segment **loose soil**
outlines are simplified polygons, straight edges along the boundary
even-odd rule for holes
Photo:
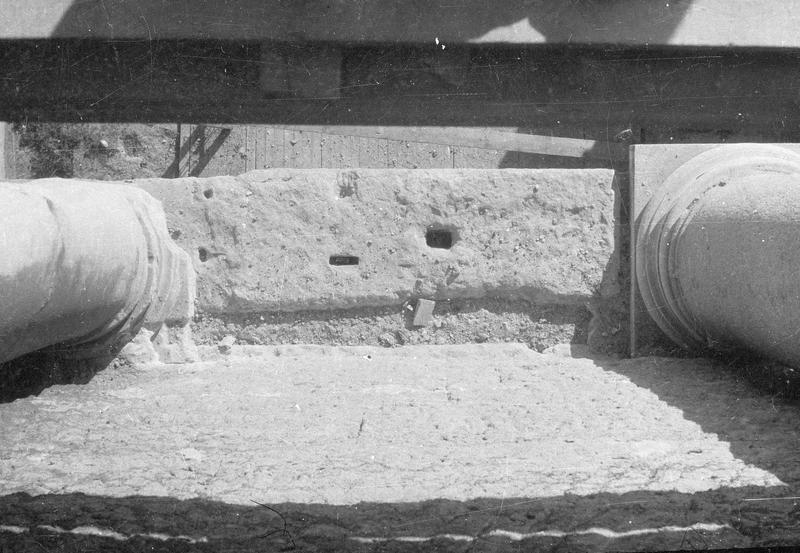
[[[215,344],[227,335],[235,336],[237,344],[248,345],[311,344],[348,345],[380,345],[386,347],[422,344],[457,344],[491,342],[521,342],[538,351],[562,343],[586,343],[591,313],[586,307],[570,306],[534,306],[528,302],[494,298],[486,298],[478,300],[456,300],[436,302],[432,324],[422,327],[412,327],[414,301],[401,306],[347,310],[307,311],[288,313],[264,313],[224,316],[198,316],[192,326],[194,338],[198,344]]]

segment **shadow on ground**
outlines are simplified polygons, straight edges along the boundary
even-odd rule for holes
[[[0,363],[0,404],[9,402],[32,395],[37,395],[50,386],[68,384],[86,384],[100,371],[110,366],[118,363],[112,355],[100,358],[84,359],[76,360],[68,356],[61,354],[52,347],[47,349],[31,353],[5,363]]]
[[[715,434],[723,441],[727,442],[734,457],[773,474],[790,487],[800,485],[800,459],[797,455],[800,444],[800,430],[796,429],[800,416],[800,383],[793,370],[778,364],[752,357],[699,359],[687,364],[686,359],[651,357],[621,361],[612,359],[595,362],[604,369],[623,375],[635,384],[656,394],[660,400],[681,410],[685,419],[697,423],[704,432]]]
[[[343,551],[497,551],[542,549],[554,551],[625,550],[684,550],[761,545],[789,545],[800,541],[797,510],[792,503],[747,501],[779,490],[741,488],[691,494],[664,492],[639,492],[535,499],[527,498],[494,498],[465,501],[434,500],[416,503],[366,503],[350,506],[312,504],[234,505],[201,499],[179,500],[168,498],[142,497],[111,498],[76,494],[35,496],[16,494],[0,498],[1,542],[12,551],[83,551],[112,549],[119,551],[253,551],[260,550]],[[703,524],[720,525],[713,530]],[[365,538],[385,538],[372,542]]]

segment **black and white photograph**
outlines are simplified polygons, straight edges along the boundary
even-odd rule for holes
[[[471,553],[532,552],[791,551],[800,541],[800,0],[0,0],[0,553],[191,552]]]

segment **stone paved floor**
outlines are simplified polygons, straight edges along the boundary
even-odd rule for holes
[[[88,385],[54,386],[39,395],[0,405],[0,538],[22,550],[52,540],[77,547],[114,542],[149,547],[245,550],[271,543],[303,549],[411,550],[434,541],[440,549],[501,549],[530,542],[557,549],[670,549],[795,543],[800,512],[794,499],[800,480],[798,407],[765,394],[722,366],[710,360],[577,358],[535,352],[517,343],[393,348],[304,346],[238,347],[227,357],[206,349],[206,361],[189,365],[147,365],[101,372]]]

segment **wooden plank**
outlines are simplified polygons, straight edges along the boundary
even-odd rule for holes
[[[571,169],[590,168],[598,166],[597,160],[585,158],[561,157],[512,151],[507,153],[500,167],[503,168],[525,168],[529,169],[542,168],[558,168]],[[624,165],[621,160],[619,164]]]
[[[516,134],[507,129],[422,128],[415,133],[397,128],[389,132],[377,131],[372,127],[272,127],[260,125],[207,126],[183,125],[183,146],[186,151],[181,167],[181,174],[203,176],[234,175],[251,170],[275,167],[308,168],[324,167],[337,168],[371,167],[376,168],[538,168],[551,167],[578,168],[598,166],[597,160],[586,157],[570,157],[497,149],[461,146],[463,131],[468,143],[471,136],[483,134],[487,144],[494,134]],[[389,139],[385,136],[413,136],[419,138],[432,137],[441,143]],[[220,140],[220,129],[228,129],[228,135]]]
[[[246,172],[246,146],[245,127],[214,126],[207,128],[206,141],[202,168],[198,176],[208,177],[240,174]]]
[[[262,91],[269,96],[276,96],[280,97],[289,95],[290,91],[289,85],[288,66],[286,58],[282,51],[268,45],[263,45],[261,51],[261,57],[259,67],[259,86]]]
[[[323,135],[321,139],[321,166],[327,168],[355,168],[359,166],[359,138],[352,136],[330,135]]]
[[[193,123],[339,126],[378,125],[409,126],[423,129],[427,126],[502,127],[531,127],[554,126],[558,120],[564,128],[584,127],[607,130],[611,136],[624,129],[637,119],[651,125],[661,124],[673,128],[740,128],[797,116],[798,109],[791,92],[798,82],[790,68],[797,62],[782,57],[784,79],[769,83],[778,91],[770,96],[744,95],[728,96],[715,90],[701,90],[708,98],[701,101],[694,99],[651,98],[636,91],[622,101],[571,103],[543,102],[489,101],[471,97],[428,98],[386,97],[332,100],[266,100],[249,92],[243,100],[221,94],[215,98],[195,92],[194,81],[183,79],[187,92],[144,100],[138,95],[146,92],[140,83],[121,83],[122,91],[98,103],[96,94],[109,92],[87,83],[76,97],[62,98],[51,91],[53,87],[41,77],[40,73],[58,77],[53,73],[29,71],[23,75],[33,81],[29,86],[15,89],[9,85],[15,81],[0,82],[0,120],[46,120],[64,122],[160,122],[174,120]],[[763,64],[764,57],[746,55],[746,60]],[[567,92],[564,84],[556,83],[553,96],[559,91]],[[748,114],[744,120],[739,114]]]
[[[247,170],[259,170],[276,167],[284,167],[284,130],[262,125],[248,125],[244,127],[246,130],[246,144],[245,146],[247,154],[246,164]]]
[[[503,140],[496,141],[500,146],[518,143],[506,137],[517,134],[513,128],[399,128],[306,126],[298,127],[272,127],[260,125],[230,126],[230,135],[215,154],[204,162],[200,174],[204,176],[239,173],[250,170],[274,167],[309,168],[321,167],[340,168],[362,167],[385,168],[501,168],[505,167],[526,168],[558,167],[575,168],[598,166],[598,161],[587,157],[566,157],[492,148],[461,146],[461,142],[471,143],[476,136],[481,144],[490,144],[493,137],[503,135]],[[195,143],[191,149],[192,155],[189,165],[183,169],[183,175],[196,174],[204,152],[214,140],[214,127],[207,127],[204,136],[205,144]],[[197,127],[185,126],[184,137],[197,133]],[[415,137],[413,141],[386,138],[391,137]],[[425,142],[420,140],[429,137],[438,142]],[[552,132],[546,128],[538,128],[539,132]]]
[[[248,136],[248,140],[254,142],[253,149],[253,169],[257,170],[264,169],[266,164],[267,141],[266,127],[258,125],[254,125],[249,127]]]
[[[441,49],[454,44],[473,43],[504,44],[603,44],[648,46],[669,45],[688,46],[800,48],[800,0],[697,0],[610,2],[487,2],[483,0],[463,0],[447,3],[426,2],[413,7],[390,0],[363,2],[336,0],[323,3],[289,2],[282,0],[192,0],[190,10],[185,2],[166,2],[159,0],[4,0],[0,16],[0,39],[84,38],[137,40],[172,39],[262,40],[296,43],[302,41],[356,44],[361,43],[415,43]]]
[[[284,166],[285,152],[285,130],[273,127],[263,127],[264,146],[260,150],[263,155],[263,164],[259,164],[259,169],[271,168]]]
[[[340,97],[341,83],[342,54],[339,48],[326,46],[312,45],[299,46],[293,45],[279,45],[272,43],[264,43],[261,49],[261,57],[259,65],[259,86],[264,93],[271,97],[294,97],[335,99]]]
[[[10,179],[13,178],[13,153],[15,150],[13,143],[13,135],[10,124],[6,122],[0,121],[0,180]]]
[[[465,147],[457,146],[453,148],[453,168],[482,168],[486,169],[493,168],[510,167],[504,163],[508,153],[504,151]]]
[[[587,158],[545,155],[527,152],[483,149],[484,148],[455,147],[454,156],[454,167],[475,168],[586,168],[598,166],[598,160],[602,166],[607,160],[600,160]],[[537,134],[548,135],[559,132],[566,132],[562,130],[541,127],[534,129],[526,129],[522,134]],[[492,129],[499,132],[516,132],[516,129]],[[575,128],[570,130],[575,133]]]
[[[477,148],[501,151],[512,151],[555,156],[572,157],[621,161],[627,159],[627,150],[623,145],[603,141],[528,134],[494,130],[486,128],[452,127],[358,126],[331,126],[313,127],[300,125],[285,128],[297,131],[314,129],[320,133],[371,138],[382,138],[406,143],[431,144]]]
[[[320,134],[311,130],[286,130],[284,137],[284,167],[299,168],[316,168],[321,167],[321,146],[320,142],[321,138]]]
[[[342,76],[341,78],[342,58],[340,49],[334,47],[313,45],[315,46],[295,47],[290,48],[287,56],[288,72],[288,83],[290,95],[297,97],[324,99],[336,99],[340,97]]]
[[[356,137],[358,144],[358,167],[365,168],[385,168],[389,167],[388,160],[389,141],[385,139],[373,139],[361,137]]]
[[[244,126],[245,142],[244,146],[245,150],[245,170],[249,171],[257,169],[257,151],[262,145],[259,139],[259,131],[260,127],[256,126]]]
[[[234,127],[203,125],[182,125],[181,138],[182,143],[181,150],[184,154],[180,163],[180,176],[200,176],[204,177],[241,174],[247,170],[246,130],[244,126]]]
[[[198,131],[196,129],[197,125],[191,124],[179,124],[178,139],[180,142],[177,154],[176,152],[178,167],[174,177],[184,177],[188,176],[191,170],[192,162],[192,152],[194,139],[190,140],[189,137],[194,137]]]
[[[393,168],[452,168],[452,152],[450,147],[445,145],[404,141],[388,140],[388,167]]]

